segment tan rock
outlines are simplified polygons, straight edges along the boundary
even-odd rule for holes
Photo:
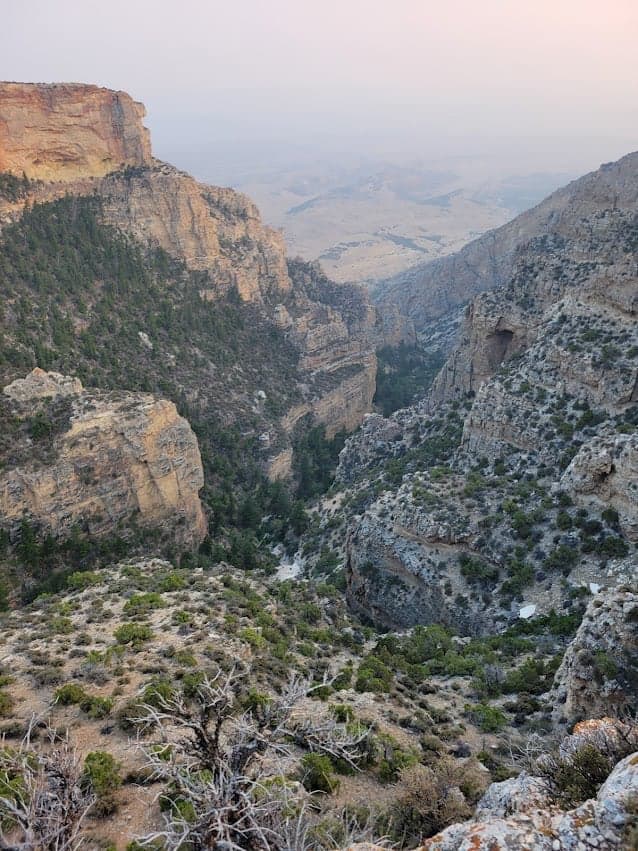
[[[165,164],[156,163],[153,168],[131,176],[114,175],[100,182],[98,190],[103,200],[103,214],[106,221],[131,234],[144,244],[160,247],[186,264],[188,268],[210,273],[215,288],[204,291],[203,298],[213,301],[234,287],[244,301],[258,302],[268,295],[287,293],[291,287],[286,266],[285,250],[282,235],[261,223],[257,208],[245,197],[231,190],[200,184],[188,175]]]
[[[196,546],[206,535],[206,523],[199,496],[203,483],[203,471],[197,441],[187,421],[178,415],[174,403],[144,394],[114,394],[86,391],[74,396],[70,429],[54,438],[54,462],[39,467],[34,463],[3,471],[0,477],[0,520],[5,527],[16,527],[24,516],[56,537],[66,537],[77,523],[86,523],[94,535],[114,534],[133,522],[141,527],[159,528],[184,548]]]
[[[20,176],[24,173],[31,179],[46,180],[67,180],[104,175],[125,166],[141,166],[149,163],[151,158],[150,136],[141,123],[145,112],[143,105],[136,102],[126,93],[88,85],[72,84],[37,84],[6,82],[0,84],[0,171],[7,171]]]

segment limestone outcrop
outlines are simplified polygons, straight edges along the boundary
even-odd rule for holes
[[[555,677],[553,689],[548,696],[548,704],[553,706],[556,720],[569,721],[600,713],[619,716],[633,710],[638,689],[638,588],[624,585],[603,594],[596,595],[590,602],[575,637],[569,645]],[[630,563],[635,577],[638,563],[635,559]]]
[[[135,102],[127,93],[88,85],[72,84],[40,84],[5,82],[0,84],[0,170],[34,180],[57,181],[100,176],[128,166],[136,167],[149,164],[151,160],[150,136],[141,123],[145,113],[143,105]]]
[[[35,447],[31,456],[15,465],[5,464],[0,475],[0,525],[14,535],[24,517],[41,530],[63,540],[78,523],[96,536],[120,534],[125,536],[132,526],[157,530],[184,548],[196,547],[206,535],[206,523],[199,495],[203,482],[203,472],[197,440],[187,421],[178,415],[174,403],[145,394],[113,393],[85,390],[72,378],[37,370],[24,380],[13,412],[16,417],[47,422],[47,407],[53,398],[66,398],[70,404],[68,423],[52,436],[50,451],[44,461],[38,461]],[[17,382],[4,389],[15,400]]]
[[[82,393],[84,389],[79,379],[72,376],[66,376],[56,372],[49,372],[37,367],[23,379],[17,379],[3,388],[4,395],[17,402],[28,402],[41,399],[55,399],[70,396],[74,396]]]
[[[594,438],[582,446],[561,478],[561,486],[579,502],[586,505],[601,504],[609,506],[618,512],[620,526],[627,538],[633,541],[638,540],[638,500],[636,490],[638,486],[638,434],[623,434],[614,436]]]
[[[595,796],[571,809],[565,809],[558,805],[545,778],[531,775],[524,771],[515,778],[491,784],[478,804],[474,817],[469,821],[453,824],[424,842],[416,851],[538,851],[576,851],[593,848],[603,851],[633,847],[629,843],[630,833],[635,827],[635,809],[638,798],[638,753],[633,752],[619,760]],[[607,718],[577,725],[573,735],[566,738],[575,740],[577,747],[588,744],[605,746],[605,738],[615,734]],[[380,851],[377,845],[352,845],[347,851]],[[564,759],[568,748],[574,744],[565,740],[560,748]]]

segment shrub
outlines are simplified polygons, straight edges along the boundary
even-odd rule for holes
[[[308,792],[322,792],[330,794],[338,790],[339,784],[339,779],[334,776],[333,766],[329,757],[325,755],[316,753],[308,753],[301,759],[301,774],[300,778],[303,785]]]
[[[150,627],[144,624],[127,623],[122,625],[115,630],[114,635],[116,642],[123,645],[129,644],[138,650],[142,645],[153,637],[153,633]]]
[[[393,674],[389,667],[376,656],[370,655],[360,664],[355,685],[355,689],[360,692],[388,692],[392,686],[393,680]]]
[[[174,690],[170,682],[165,679],[155,679],[146,686],[142,694],[141,702],[155,708],[160,708],[163,702],[171,700],[175,695]]]
[[[497,733],[506,725],[507,719],[501,710],[486,703],[481,703],[474,705],[466,706],[466,712],[482,731],[488,733]]]
[[[595,797],[601,785],[607,778],[613,766],[613,761],[592,744],[585,744],[576,751],[563,757],[549,758],[540,761],[540,770],[547,780],[556,799],[566,808],[572,808],[586,800]]]
[[[568,573],[577,561],[578,554],[576,550],[565,544],[561,544],[549,554],[544,563],[547,569],[557,569],[562,571]]]
[[[420,843],[422,839],[436,834],[450,824],[469,818],[473,805],[487,785],[487,775],[474,760],[462,763],[446,756],[431,766],[415,765],[405,769],[401,774],[397,789],[398,795],[388,820],[391,837],[406,847],[412,847],[414,843]],[[460,794],[450,794],[451,789],[460,789]]]
[[[415,752],[403,749],[390,737],[385,737],[380,740],[384,753],[383,757],[379,761],[379,780],[383,783],[395,782],[403,770],[416,764],[419,760]]]
[[[151,611],[160,608],[164,606],[164,602],[160,594],[153,592],[134,594],[126,603],[123,608],[124,613],[131,616],[138,616],[146,614]]]
[[[164,577],[159,584],[159,590],[162,592],[172,592],[180,590],[186,587],[186,582],[184,578],[180,573],[172,572]]]
[[[66,579],[66,583],[69,588],[73,590],[83,590],[96,584],[99,582],[99,575],[93,571],[78,571],[73,573]]]
[[[488,564],[481,559],[462,554],[459,558],[460,569],[463,576],[471,583],[477,583],[489,586],[494,584],[498,579],[499,575],[499,571],[498,567]]]
[[[86,695],[84,699],[79,702],[80,709],[86,713],[91,719],[99,720],[108,716],[112,710],[114,702],[112,698],[108,697],[92,696]]]
[[[55,703],[65,706],[72,705],[78,705],[88,697],[82,686],[76,683],[67,683],[56,690],[55,695]]]
[[[595,651],[594,658],[594,668],[603,678],[612,679],[618,674],[618,665],[614,659],[604,650]]]
[[[6,716],[10,714],[15,702],[13,697],[8,693],[4,691],[0,691],[0,716]]]
[[[87,754],[84,764],[83,779],[84,784],[89,787],[96,797],[92,812],[99,817],[103,817],[112,814],[117,808],[115,793],[122,783],[119,765],[110,753],[103,751],[94,751]]]

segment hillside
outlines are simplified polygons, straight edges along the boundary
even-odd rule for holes
[[[336,565],[344,557],[351,605],[387,628],[442,621],[471,635],[490,633],[516,621],[521,610],[548,618],[553,610],[565,614],[576,612],[582,597],[635,576],[637,500],[635,494],[638,357],[636,309],[638,295],[636,157],[629,157],[582,182],[579,192],[600,184],[600,175],[611,175],[609,184],[620,185],[617,175],[624,174],[622,196],[590,195],[573,209],[566,206],[556,224],[562,234],[551,233],[520,247],[508,284],[476,297],[468,309],[460,340],[424,400],[385,419],[371,415],[341,453],[334,498],[324,502],[309,553],[323,547]]]

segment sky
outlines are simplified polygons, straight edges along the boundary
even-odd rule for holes
[[[80,81],[125,90],[146,104],[156,154],[186,168],[202,162],[207,156],[265,159],[308,151],[329,156],[388,153],[427,158],[482,155],[571,172],[586,170],[638,147],[638,1],[629,0],[222,0],[0,0],[2,39],[0,78],[25,81]]]

